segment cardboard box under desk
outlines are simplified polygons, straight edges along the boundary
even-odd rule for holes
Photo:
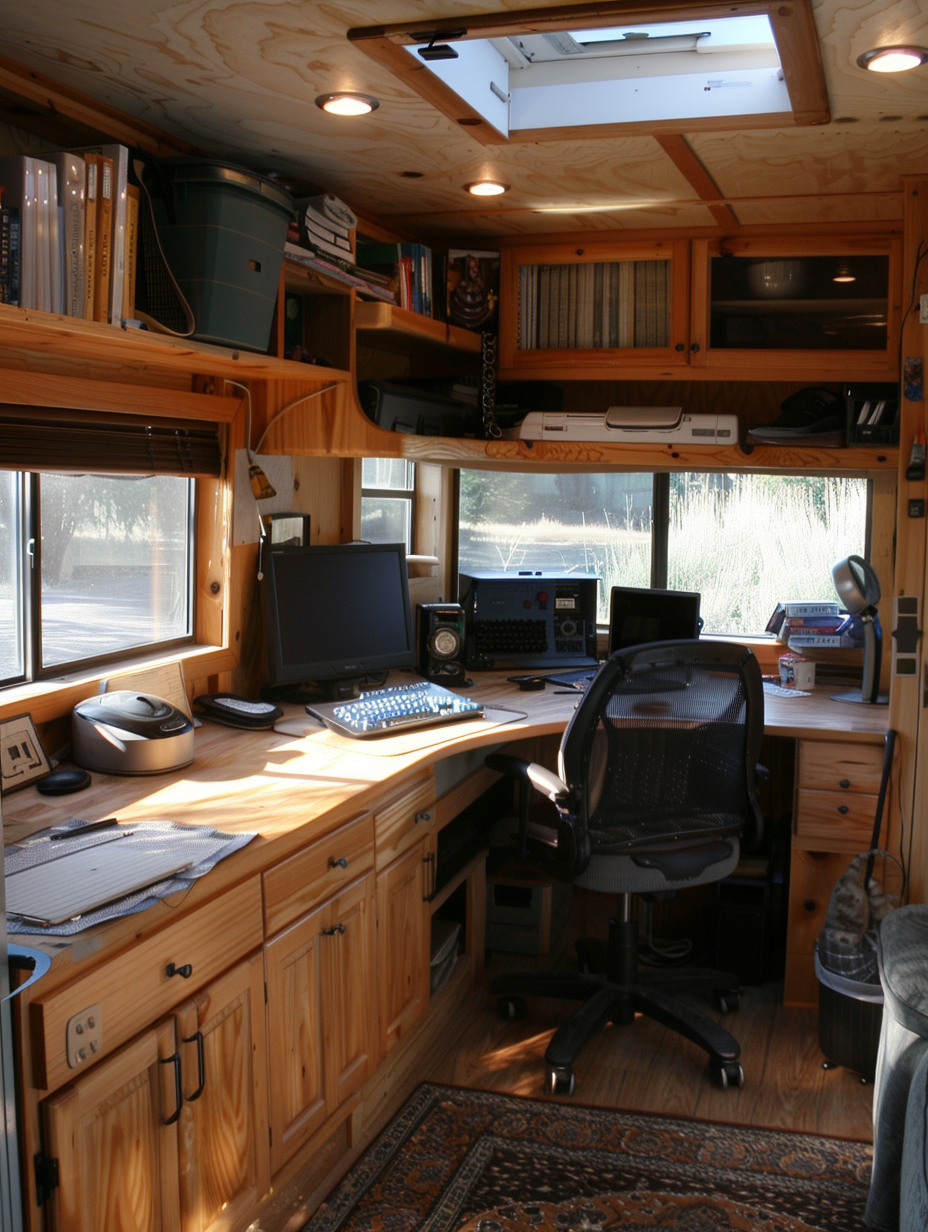
[[[557,881],[510,861],[487,877],[487,904],[486,943],[488,948],[508,952],[532,954],[549,954],[554,947],[565,925],[571,901],[571,884]]]

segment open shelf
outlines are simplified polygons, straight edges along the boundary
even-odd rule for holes
[[[358,300],[355,311],[355,327],[360,332],[378,333],[378,345],[390,345],[401,349],[412,344],[420,348],[423,344],[475,354],[479,354],[481,342],[479,334],[387,303]]]

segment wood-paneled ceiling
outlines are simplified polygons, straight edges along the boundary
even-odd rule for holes
[[[516,0],[335,0],[325,3],[267,0],[43,0],[3,0],[3,56],[33,72],[32,87],[19,93],[13,66],[1,64],[0,141],[8,152],[63,144],[67,125],[80,135],[80,110],[42,96],[42,79],[48,78],[170,136],[176,144],[280,176],[301,191],[311,187],[336,193],[354,207],[424,239],[669,228],[689,233],[770,224],[849,227],[901,219],[903,175],[928,174],[928,66],[898,75],[867,73],[856,66],[857,55],[875,46],[909,42],[928,47],[928,5],[914,0],[811,0],[831,118],[825,125],[752,129],[734,122],[728,130],[618,134],[603,137],[485,145],[347,39],[351,28],[409,22],[412,29],[478,14],[508,14],[527,8]],[[368,117],[343,119],[325,115],[313,102],[318,95],[348,88],[376,95],[381,107]],[[489,206],[465,195],[463,184],[486,177],[502,179],[511,190]],[[539,212],[544,206],[600,207],[566,214]],[[532,13],[560,8],[550,0],[540,0]],[[678,15],[693,5],[675,0]],[[624,4],[636,16],[642,5]]]

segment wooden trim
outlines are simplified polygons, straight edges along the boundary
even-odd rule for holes
[[[656,136],[655,140],[677,169],[691,185],[698,195],[709,207],[713,217],[718,225],[724,227],[738,227],[738,220],[730,205],[722,204],[721,195],[714,181],[693,151],[686,139],[678,133],[669,133]]]
[[[123,384],[74,376],[45,375],[38,381],[34,373],[3,369],[2,402],[33,406],[139,414],[156,418],[185,419],[216,423],[229,423],[245,403],[240,396],[216,396],[224,391],[217,390],[216,394],[202,394],[152,386]]]

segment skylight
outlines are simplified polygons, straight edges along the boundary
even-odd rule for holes
[[[769,19],[761,16],[526,34],[454,42],[455,57],[420,59],[418,46],[405,49],[506,138],[527,130],[571,128],[593,124],[637,123],[790,113],[791,105]]]

